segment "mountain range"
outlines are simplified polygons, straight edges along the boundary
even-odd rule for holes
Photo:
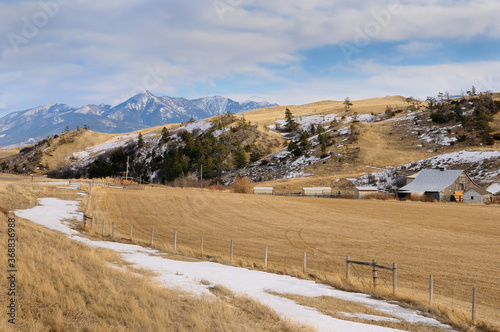
[[[78,108],[74,108],[64,104],[53,103],[27,110],[10,113],[0,119],[0,148],[12,148],[34,143],[51,135],[58,134],[64,131],[66,127],[73,129],[87,125],[91,130],[104,133],[123,133],[166,124],[186,122],[192,119],[198,120],[229,112],[234,114],[251,110],[278,105],[265,102],[248,101],[240,103],[221,96],[214,96],[190,100],[185,98],[164,96],[158,97],[146,90],[114,107],[105,104],[97,105],[88,105]]]

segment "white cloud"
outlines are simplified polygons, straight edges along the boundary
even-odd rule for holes
[[[22,36],[27,20],[31,21],[42,10],[38,1],[9,2],[0,4],[0,46],[4,50],[0,63],[0,84],[5,91],[1,101],[9,108],[37,106],[50,101],[64,102],[74,106],[99,102],[113,103],[145,85],[149,74],[148,68],[161,67],[161,82],[153,87],[152,91],[161,94],[177,94],[185,89],[202,84],[209,86],[220,80],[248,76],[276,85],[274,99],[286,104],[287,97],[294,100],[327,97],[334,88],[342,92],[339,96],[354,95],[345,91],[365,89],[385,95],[399,87],[407,89],[424,90],[442,84],[454,83],[450,77],[440,77],[439,74],[457,76],[451,70],[421,71],[422,67],[417,67],[412,74],[422,78],[412,83],[400,73],[413,71],[411,66],[403,68],[383,67],[387,73],[370,74],[377,78],[368,81],[315,79],[302,69],[298,51],[346,42],[352,43],[358,31],[365,31],[378,22],[380,29],[369,40],[399,42],[401,53],[427,52],[440,47],[440,38],[459,38],[470,39],[477,36],[500,38],[500,22],[496,16],[500,9],[499,1],[400,0],[401,9],[386,15],[393,2],[329,1],[325,0],[225,1],[234,5],[220,16],[212,1],[174,1],[154,2],[143,0],[100,1],[69,0],[35,33],[15,48],[7,38],[12,32]],[[302,74],[305,82],[295,82],[279,71],[270,68],[274,64]],[[464,75],[459,83],[476,77],[470,63],[452,67]],[[424,77],[433,77],[432,82],[425,82]],[[377,90],[370,90],[371,84],[376,84]],[[499,71],[489,71],[496,75]]]

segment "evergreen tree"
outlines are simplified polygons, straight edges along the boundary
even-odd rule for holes
[[[143,138],[142,133],[139,133],[138,136],[138,140],[137,144],[138,148],[142,148],[144,146],[144,142]]]
[[[296,129],[298,125],[297,124],[294,119],[294,117],[291,111],[287,108],[285,112],[285,127],[286,131],[290,132]]]
[[[161,143],[167,143],[170,138],[170,134],[167,128],[165,127],[164,126],[161,132]]]
[[[247,157],[245,153],[244,148],[240,145],[236,151],[234,157],[234,161],[235,165],[237,168],[241,168],[247,165]]]

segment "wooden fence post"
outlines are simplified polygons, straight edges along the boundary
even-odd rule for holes
[[[102,235],[104,235],[105,221],[104,217],[103,219],[102,228]]]
[[[350,277],[350,264],[349,266],[350,257],[348,256],[346,256],[346,280],[349,281]]]
[[[376,260],[372,260],[372,264],[373,278],[373,283],[374,289],[377,285],[378,281],[378,277],[376,264]]]
[[[266,245],[265,248],[265,253],[264,262],[264,266],[267,267],[268,255],[268,245]]]
[[[230,259],[232,262],[233,258],[233,240],[231,240],[230,243]]]
[[[174,253],[176,250],[177,236],[177,231],[174,231]]]
[[[475,321],[476,311],[476,286],[474,286],[473,289],[473,295],[472,312],[472,323],[473,325]]]
[[[92,215],[91,220],[91,230],[93,227],[94,215],[93,217]]]
[[[433,276],[431,273],[429,280],[429,307],[432,307],[433,293]]]
[[[304,252],[303,255],[303,273],[306,273],[306,252]]]
[[[203,235],[201,238],[201,253],[203,256],[203,244],[204,246],[203,239]]]
[[[114,238],[115,223],[116,222],[112,222],[112,238]]]
[[[397,264],[395,263],[393,263],[393,294],[395,294],[397,290]]]
[[[154,241],[153,243],[154,237],[154,226],[151,231],[151,248],[153,248],[153,245]]]
[[[132,242],[133,230],[133,225],[130,225],[130,239]]]

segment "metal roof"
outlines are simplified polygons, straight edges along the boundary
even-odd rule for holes
[[[378,187],[373,186],[369,186],[363,187],[359,186],[361,187],[355,187],[357,190],[362,191],[378,191]]]
[[[434,192],[438,192],[453,184],[457,179],[464,171],[462,170],[422,170],[415,179],[409,184],[399,189],[398,192],[403,193],[413,193]]]

